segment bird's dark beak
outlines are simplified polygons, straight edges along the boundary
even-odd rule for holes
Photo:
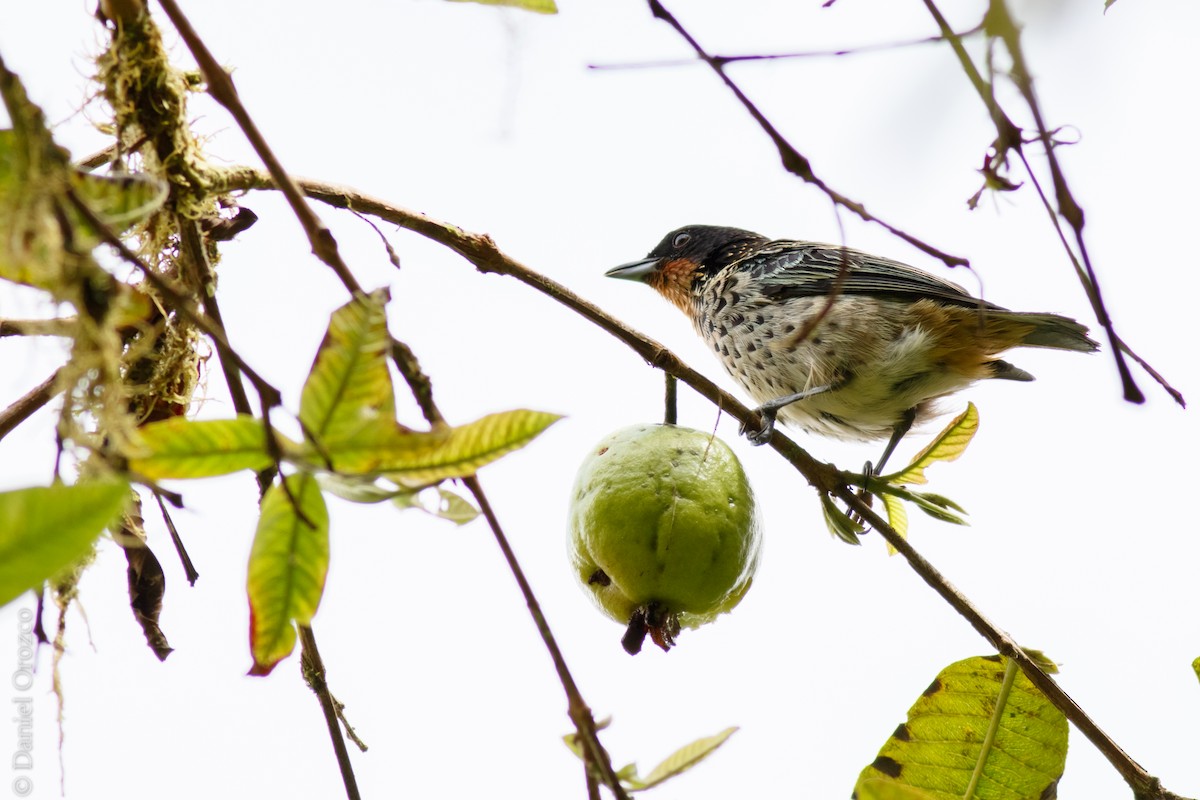
[[[608,270],[605,274],[608,277],[645,282],[657,269],[662,259],[655,257],[649,257],[621,265]]]

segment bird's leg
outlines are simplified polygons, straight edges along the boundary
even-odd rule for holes
[[[864,477],[869,478],[875,477],[881,474],[884,467],[899,443],[912,427],[918,410],[914,407],[905,411],[894,427],[883,453],[876,464],[869,461],[864,464]],[[872,501],[872,495],[863,487],[857,492],[858,497],[870,508]],[[852,514],[851,518],[855,521],[861,523],[861,518],[856,514]]]
[[[743,424],[739,430],[753,445],[761,445],[766,443],[771,437],[779,410],[790,404],[839,388],[839,384],[827,384],[771,400],[761,405],[755,410],[760,416],[762,420],[761,427],[756,431],[751,429],[749,424]]]
[[[868,477],[880,475],[886,463],[903,437],[909,432],[915,421],[918,409],[914,407],[905,411],[895,425],[888,442],[877,464],[872,466],[869,461],[865,469]]]

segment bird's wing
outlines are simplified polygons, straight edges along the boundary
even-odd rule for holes
[[[970,307],[1000,308],[974,297],[960,286],[897,261],[838,246],[799,241],[778,240],[764,245],[738,263],[738,268],[749,272],[760,281],[764,295],[773,300],[810,296],[825,296],[835,290],[844,264],[846,273],[840,285],[840,293],[845,295],[868,294],[914,300],[928,298],[955,305]]]

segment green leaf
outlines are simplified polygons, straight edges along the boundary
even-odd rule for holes
[[[480,513],[471,502],[457,494],[439,486],[435,488],[413,491],[395,496],[392,501],[400,510],[415,509],[462,526],[474,520]],[[435,499],[432,504],[426,499],[432,494]]]
[[[968,658],[945,668],[910,709],[907,721],[896,729],[873,763],[861,772],[855,793],[869,782],[883,781],[918,789],[934,800],[1032,800],[1051,796],[1065,766],[1068,728],[1066,719],[1012,662],[998,656]],[[903,793],[896,795],[879,794],[879,787],[871,784],[869,797],[909,797]]]
[[[680,748],[661,762],[644,779],[638,776],[635,764],[630,763],[615,772],[625,790],[632,792],[644,791],[662,783],[690,769],[710,755],[722,745],[738,730],[738,726],[732,726],[715,735],[701,738]],[[578,758],[583,759],[583,744],[577,731],[563,736],[565,744]],[[612,720],[607,718],[596,724],[596,731],[605,729]]]
[[[558,10],[554,0],[451,0],[455,2],[473,2],[484,5],[492,5],[512,7],[543,14],[556,14]]]
[[[317,609],[323,590],[329,561],[328,512],[317,481],[310,474],[298,473],[285,478],[287,491],[278,483],[269,488],[262,500],[260,517],[251,552],[247,576],[247,591],[250,608],[250,644],[254,663],[250,675],[266,675],[293,650],[296,638],[295,624],[308,625]]]
[[[78,196],[104,222],[117,234],[146,219],[165,204],[168,194],[168,184],[158,177],[143,173],[124,175],[95,175],[72,168],[69,174],[70,181]],[[80,216],[77,225],[86,229],[89,236],[95,237],[91,245],[99,244],[100,239]]]
[[[440,518],[454,523],[459,526],[465,525],[478,517],[481,512],[468,500],[455,492],[439,487],[436,490],[438,498],[437,506],[432,510],[426,509],[430,513]]]
[[[1024,647],[1023,650],[1030,659],[1035,662],[1042,671],[1048,674],[1055,674],[1059,673],[1059,666],[1044,652],[1040,650]]]
[[[862,544],[859,537],[865,530],[862,525],[853,521],[845,512],[841,510],[830,496],[822,493],[821,499],[826,525],[833,536],[849,544],[857,545]]]
[[[343,474],[381,475],[403,487],[414,488],[435,484],[445,479],[471,476],[485,465],[524,446],[561,417],[555,414],[525,410],[515,410],[486,416],[463,426],[442,428],[429,432],[409,431],[388,420],[378,420],[371,426],[363,426],[354,435],[331,443],[326,440],[324,455],[328,456],[334,470]]]
[[[140,428],[127,456],[130,470],[151,480],[171,478],[196,478],[223,475],[245,469],[258,471],[271,465],[272,460],[267,451],[265,430],[261,421],[245,414],[232,419],[192,421],[179,417],[148,424]]]
[[[924,471],[930,465],[939,461],[953,461],[963,453],[978,430],[979,416],[976,407],[969,402],[967,409],[957,417],[922,450],[904,470],[884,477],[885,481],[892,484],[923,484],[927,482]]]
[[[1192,663],[1192,668],[1198,679],[1200,679],[1200,657],[1197,657]]]
[[[934,494],[915,492],[910,492],[907,498],[914,502],[920,510],[933,517],[942,521],[964,526],[968,524],[965,519],[947,509],[952,507],[961,511],[961,507],[944,497]]]
[[[870,492],[884,499],[885,505],[894,503],[887,498],[897,498],[911,502],[927,514],[943,521],[961,525],[967,525],[967,521],[951,510],[966,514],[966,510],[950,499],[938,494],[913,491],[904,486],[885,483],[884,479],[847,475],[848,481],[860,484]]]
[[[302,390],[299,417],[307,435],[315,437],[320,448],[331,449],[340,441],[354,438],[363,428],[377,425],[381,420],[394,422],[396,413],[393,387],[388,365],[391,342],[384,309],[389,298],[387,290],[379,290],[368,295],[359,295],[332,314],[327,331]]]
[[[38,587],[46,580],[86,556],[100,533],[117,518],[131,498],[129,485],[124,480],[108,480],[30,488],[0,493],[0,605],[5,604],[29,589]]]
[[[415,504],[416,490],[392,486],[380,485],[375,477],[363,477],[321,472],[315,475],[323,491],[348,501],[361,504],[374,504],[391,500],[399,504],[405,502]]]
[[[688,770],[706,758],[727,741],[739,727],[732,726],[715,735],[699,739],[684,746],[673,753],[653,769],[646,777],[630,787],[634,791],[643,791],[653,787]]]
[[[151,175],[99,176],[83,172],[70,164],[68,152],[54,143],[40,109],[27,98],[18,83],[8,88],[18,96],[6,98],[11,112],[16,105],[14,129],[0,131],[0,278],[53,291],[67,276],[62,273],[70,265],[77,273],[86,261],[85,273],[100,269],[84,255],[102,240],[68,199],[71,191],[118,234],[163,206],[169,189],[165,181]]]

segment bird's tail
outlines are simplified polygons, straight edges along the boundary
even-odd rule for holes
[[[1085,352],[1093,352],[1099,349],[1099,344],[1087,335],[1088,328],[1072,319],[1059,315],[1043,313],[1003,312],[999,316],[1008,317],[1013,322],[1028,326],[1032,329],[1023,336],[1019,346],[1038,347]]]

